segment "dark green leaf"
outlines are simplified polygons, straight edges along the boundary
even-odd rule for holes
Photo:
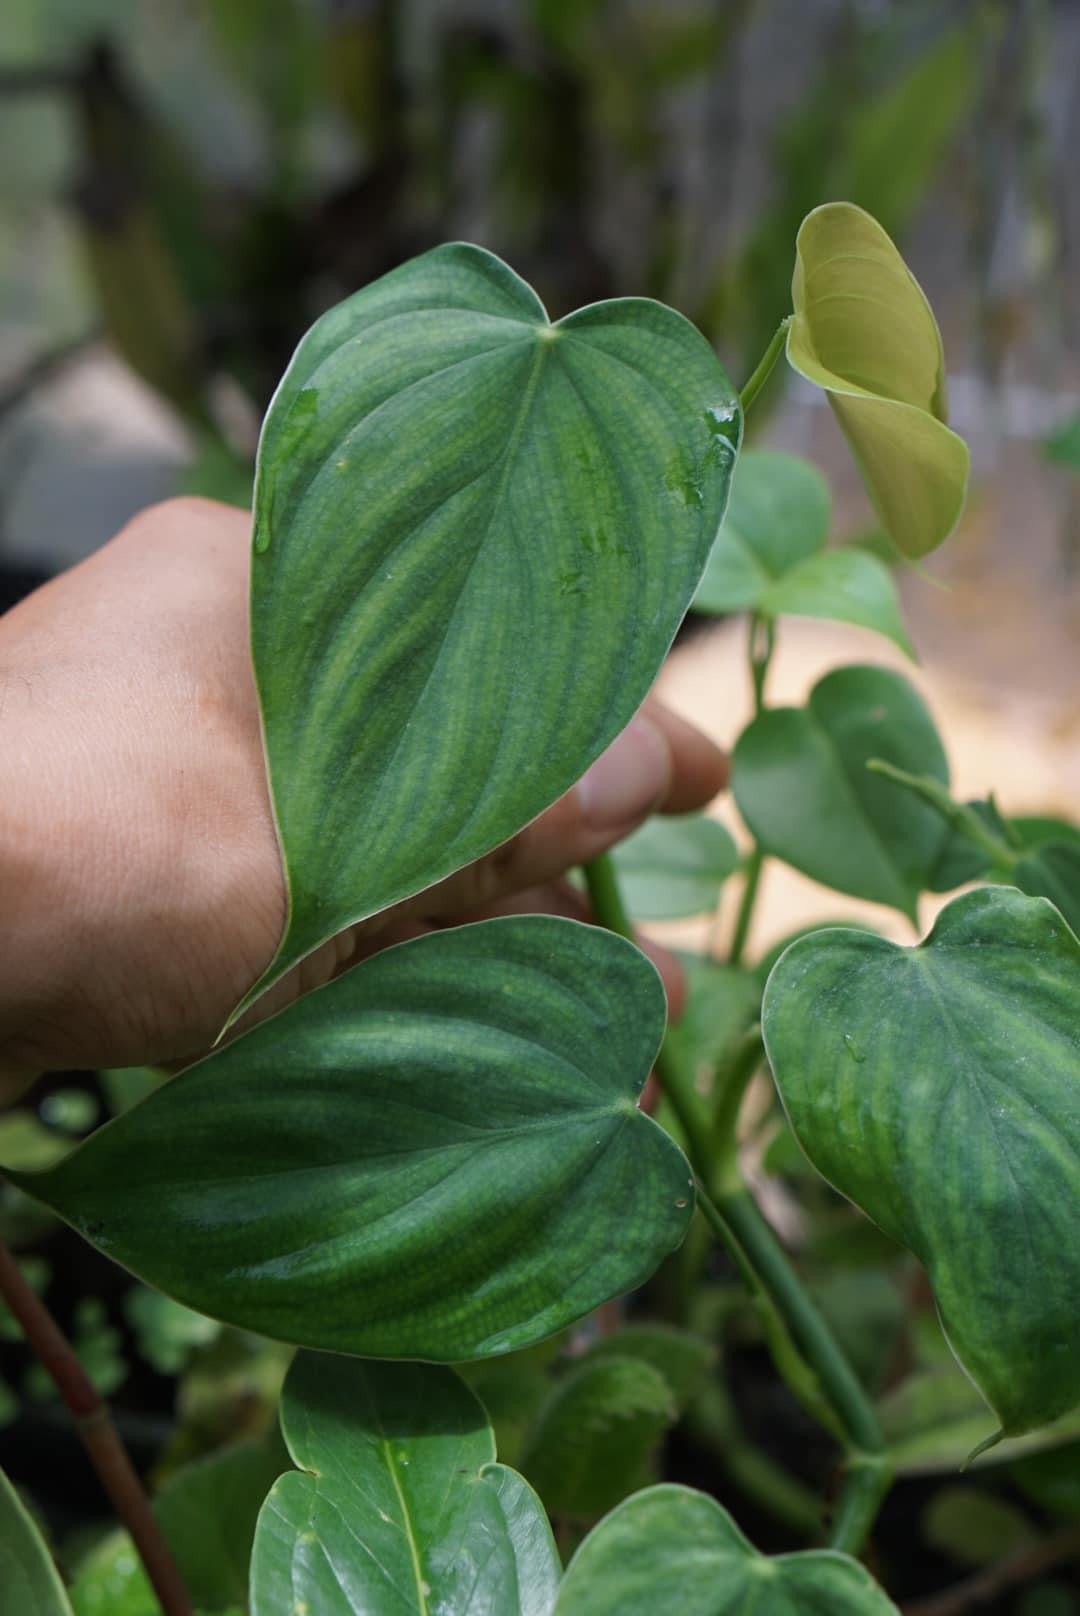
[[[660,1372],[641,1358],[605,1354],[572,1366],[558,1381],[536,1419],[521,1453],[520,1466],[550,1514],[593,1521],[628,1495],[653,1479],[653,1456],[663,1434],[678,1412],[671,1390]]]
[[[1055,904],[1074,932],[1080,935],[1080,844],[1063,842],[1045,844],[1021,856],[1010,869],[1005,878],[1030,895],[1047,897]]]
[[[950,1345],[993,1407],[1005,1433],[1019,1433],[1052,1420],[1080,1402],[1080,1359],[1075,1350],[1076,1297],[1080,1289],[1080,1249],[1075,1238],[1080,1150],[1080,946],[1050,904],[1003,888],[984,888],[950,903],[922,946],[906,950],[864,933],[833,930],[796,942],[777,964],[766,988],[762,1020],[772,1069],[796,1134],[820,1172],[927,1266]]]
[[[632,1358],[650,1365],[664,1380],[678,1409],[682,1410],[694,1397],[716,1360],[716,1350],[709,1341],[687,1331],[664,1324],[627,1324],[611,1335],[598,1338],[584,1355],[584,1361],[589,1362],[610,1357]]]
[[[654,816],[616,847],[613,857],[624,900],[631,914],[642,919],[663,919],[703,913],[716,905],[723,882],[737,866],[738,854],[734,841],[724,826],[700,814],[675,817]]]
[[[315,1616],[391,1616],[470,1616],[480,1611],[519,1616],[548,1616],[558,1581],[558,1560],[543,1510],[520,1476],[496,1464],[493,1437],[477,1399],[450,1370],[421,1364],[377,1364],[301,1353],[288,1375],[282,1402],[282,1429],[292,1457],[302,1471],[285,1474],[275,1485],[258,1519],[251,1575],[253,1616],[278,1616],[301,1607]]]
[[[0,1611],[5,1616],[71,1616],[71,1607],[48,1549],[31,1517],[4,1473],[0,1470]]]
[[[1053,1450],[1020,1458],[1011,1466],[1011,1479],[1031,1498],[1049,1513],[1071,1519],[1080,1517],[1080,1441],[1074,1441]]]
[[[916,900],[934,866],[946,830],[938,813],[898,786],[870,772],[865,765],[874,756],[947,782],[948,764],[931,717],[918,693],[900,676],[882,668],[853,666],[826,675],[815,687],[805,708],[768,709],[743,731],[734,751],[732,784],[738,808],[763,849],[834,889],[891,906],[914,918]]]
[[[19,1184],[51,1206],[109,1255],[190,1307],[268,1335],[334,1350],[449,1360],[506,1351],[551,1333],[610,1297],[639,1285],[681,1239],[690,1215],[690,1169],[673,1143],[635,1104],[663,1031],[664,996],[655,970],[633,946],[601,930],[552,916],[501,919],[424,936],[375,956],[184,1073],[96,1133],[51,1174],[19,1176]]]
[[[265,1439],[233,1445],[177,1470],[164,1485],[155,1502],[155,1510],[195,1606],[209,1615],[247,1601],[250,1559],[258,1514],[275,1480],[288,1468],[288,1457],[276,1432]]]
[[[723,613],[756,608],[762,596],[791,570],[821,550],[828,536],[831,513],[829,487],[819,471],[806,460],[780,452],[749,449],[740,456],[726,513],[694,601],[695,611]]]
[[[819,1550],[767,1558],[754,1549],[721,1506],[708,1496],[681,1486],[661,1485],[629,1498],[591,1532],[570,1563],[556,1602],[555,1616],[656,1616],[657,1611],[676,1611],[683,1616],[775,1616],[897,1616],[896,1608],[863,1567],[845,1554]]]
[[[423,888],[503,841],[568,788],[629,720],[649,688],[700,577],[722,517],[741,424],[736,393],[706,340],[679,314],[636,298],[591,305],[552,326],[535,294],[498,259],[478,248],[457,244],[436,249],[393,272],[321,317],[298,348],[263,425],[256,494],[252,637],[273,794],[288,878],[289,920],[278,954],[248,999],[340,928]]]

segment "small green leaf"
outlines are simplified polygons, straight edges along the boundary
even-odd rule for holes
[[[594,1521],[628,1495],[652,1480],[655,1449],[678,1413],[672,1393],[662,1373],[639,1357],[607,1355],[572,1365],[557,1382],[539,1413],[521,1452],[520,1466],[550,1514]]]
[[[591,1362],[610,1357],[632,1358],[649,1365],[661,1374],[680,1412],[691,1402],[716,1361],[716,1349],[710,1342],[690,1332],[660,1323],[625,1325],[612,1335],[599,1337],[588,1349],[582,1361]]]
[[[71,1616],[71,1606],[44,1540],[5,1474],[0,1470],[0,1611],[5,1616]]]
[[[503,841],[561,795],[627,723],[650,686],[697,585],[723,515],[742,422],[736,393],[706,339],[670,308],[638,298],[591,305],[552,325],[534,292],[490,252],[458,243],[438,248],[386,275],[322,317],[302,340],[263,424],[256,491],[252,599],[252,643],[273,795],[288,883],[289,922],[277,955],[245,1004],[322,941],[348,925],[430,885]]]
[[[948,764],[933,722],[920,696],[903,678],[887,669],[852,665],[828,674],[814,687],[806,707],[767,710],[742,732],[734,752],[732,785],[738,808],[763,849],[833,889],[895,907],[913,918],[917,898],[933,868],[946,833],[939,813],[896,785],[871,773],[865,765],[874,756],[947,782]]]
[[[832,508],[827,485],[817,469],[802,459],[776,451],[750,451],[740,454],[727,511],[694,602],[695,611],[723,613],[752,610],[771,619],[786,614],[851,622],[884,634],[909,655],[914,655],[903,624],[895,587],[888,569],[877,557],[854,547],[825,552]]]
[[[1010,1435],[1047,1423],[1080,1403],[1080,1359],[1075,1350],[1076,1297],[1080,1289],[1080,1247],[1075,1239],[1080,1157],[1080,945],[1050,904],[1004,888],[985,888],[953,900],[922,945],[905,950],[872,935],[836,929],[794,943],[774,969],[764,994],[763,1025],[770,1062],[793,1128],[811,1160],[831,1183],[918,1257],[928,1270],[948,1341]]]
[[[642,919],[664,919],[703,913],[715,907],[722,884],[737,866],[738,852],[730,833],[719,823],[700,814],[674,817],[654,816],[614,849],[613,858],[623,897],[631,914]]]
[[[595,1527],[572,1559],[560,1589],[553,1616],[656,1616],[657,1611],[677,1611],[683,1616],[810,1616],[897,1616],[896,1608],[859,1562],[836,1551],[810,1551],[766,1557],[753,1548],[724,1509],[709,1496],[681,1486],[661,1485],[632,1496]]]
[[[807,559],[765,590],[756,606],[761,613],[773,618],[785,615],[806,616],[850,623],[883,634],[914,660],[916,655],[905,630],[894,581],[887,567],[877,557],[854,547],[825,551]]]
[[[120,1263],[190,1307],[263,1334],[337,1351],[450,1360],[501,1352],[538,1340],[648,1277],[683,1235],[691,1213],[690,1168],[668,1136],[635,1106],[660,1040],[666,1006],[658,975],[636,948],[609,932],[554,917],[527,915],[429,934],[371,958],[180,1075],[92,1136],[52,1174],[18,1175],[18,1182]]]
[[[804,459],[777,451],[747,450],[740,455],[727,510],[693,604],[696,611],[724,613],[756,608],[761,597],[792,569],[821,550],[828,536],[831,514],[831,501],[827,483],[817,468]]]
[[[968,447],[946,424],[944,361],[938,327],[925,296],[884,229],[867,213],[850,203],[836,202],[814,209],[800,226],[792,290],[794,313],[787,336],[787,358],[797,371],[825,390],[888,533],[905,556],[920,557],[936,547],[950,534],[964,507],[969,467]]]
[[[124,1309],[125,1316],[134,1333],[139,1354],[161,1375],[175,1375],[182,1370],[195,1350],[216,1340],[222,1328],[218,1322],[183,1306],[157,1291],[137,1285],[125,1296]]]
[[[520,1477],[496,1463],[493,1437],[478,1400],[449,1369],[419,1364],[378,1364],[303,1353],[295,1361],[285,1384],[280,1418],[286,1443],[299,1470],[280,1477],[260,1513],[251,1562],[252,1616],[278,1616],[301,1608],[315,1615],[468,1616],[479,1610],[523,1616],[548,1616],[558,1582],[559,1565],[550,1530],[538,1500]]]

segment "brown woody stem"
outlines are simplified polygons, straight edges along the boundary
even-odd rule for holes
[[[192,1616],[191,1601],[138,1475],[114,1426],[106,1406],[69,1343],[43,1302],[29,1286],[7,1246],[0,1240],[0,1295],[24,1332],[26,1340],[49,1375],[72,1416],[91,1461],[121,1523],[129,1532],[162,1608],[163,1616]]]

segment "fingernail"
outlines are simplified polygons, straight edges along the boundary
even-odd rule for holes
[[[670,759],[666,741],[654,725],[643,717],[636,717],[588,770],[578,785],[579,798],[584,818],[595,830],[613,829],[643,818],[662,800],[669,783]]]

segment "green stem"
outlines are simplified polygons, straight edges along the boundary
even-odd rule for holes
[[[666,1036],[654,1061],[654,1072],[683,1132],[692,1159],[707,1159],[709,1141],[707,1128],[694,1103],[692,1087],[673,1055]],[[634,927],[623,903],[610,854],[602,853],[582,866],[594,918],[599,924],[631,941],[636,941]]]
[[[869,770],[903,787],[930,804],[950,826],[986,853],[995,866],[1007,869],[1017,862],[1022,853],[995,834],[969,805],[957,802],[943,785],[931,777],[911,774],[882,759],[869,759],[866,766]]]
[[[753,690],[755,716],[760,716],[764,709],[764,691],[765,681],[775,646],[775,621],[756,612],[750,615],[748,651]]]
[[[750,1442],[741,1428],[728,1392],[722,1381],[713,1378],[700,1392],[688,1410],[687,1423],[692,1437],[707,1446],[725,1474],[737,1489],[755,1504],[809,1543],[817,1538],[820,1532],[821,1514],[819,1501],[814,1493],[800,1481],[790,1476],[774,1461]]]
[[[789,315],[781,322],[760,361],[740,392],[740,404],[745,417],[768,379],[784,346],[787,330],[791,319]]]
[[[815,1372],[848,1442],[847,1466],[829,1539],[830,1546],[857,1554],[890,1485],[891,1473],[883,1436],[872,1404],[749,1192],[729,1172],[715,1203],[705,1187],[713,1166],[712,1140],[665,1038],[653,1069],[683,1131],[697,1185],[698,1206],[712,1230],[727,1248],[751,1289],[763,1292],[782,1320],[795,1345]],[[603,926],[633,940],[633,927],[624,907],[611,858],[604,853],[583,867],[595,918]]]
[[[786,1326],[794,1343],[814,1370],[844,1430],[848,1445],[847,1466],[829,1538],[830,1546],[853,1554],[859,1551],[891,1482],[890,1467],[880,1426],[872,1404],[833,1337],[829,1327],[804,1288],[755,1201],[744,1187],[723,1191],[714,1203],[698,1176],[698,1205],[710,1226],[743,1270],[750,1268]]]
[[[729,954],[729,963],[736,966],[741,962],[748,934],[753,911],[758,892],[764,856],[760,847],[756,843],[747,859],[743,890]]]
[[[736,1127],[745,1091],[765,1056],[760,1025],[756,1023],[742,1036],[718,1077],[721,1098],[714,1112],[712,1128],[713,1152],[716,1162],[712,1175],[712,1182],[723,1181],[727,1174],[737,1174],[736,1159],[737,1144]]]
[[[113,1424],[107,1408],[75,1352],[46,1307],[27,1282],[7,1246],[0,1242],[0,1296],[21,1327],[24,1335],[66,1405],[96,1473],[119,1518],[130,1535],[165,1616],[191,1616],[192,1607],[181,1575],[129,1456]]]

